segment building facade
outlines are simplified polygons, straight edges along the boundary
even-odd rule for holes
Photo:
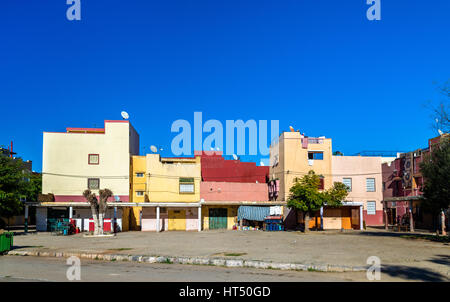
[[[282,132],[278,141],[273,143],[270,148],[270,159],[271,165],[269,174],[271,187],[280,189],[278,193],[271,189],[271,195],[277,196],[276,200],[289,201],[289,190],[297,180],[308,174],[312,169],[321,179],[319,190],[326,190],[331,188],[335,180],[333,174],[332,139],[323,137],[308,137],[298,132]],[[339,229],[363,229],[363,208],[364,204],[360,201],[346,201],[340,208],[327,207],[326,205],[319,210],[309,222],[308,228]],[[304,214],[294,209],[285,208],[284,212],[286,228],[295,228],[305,223]]]
[[[382,164],[383,180],[383,201],[385,212],[385,216],[386,228],[393,225],[409,224],[411,231],[416,228],[429,229],[433,229],[437,228],[440,221],[421,207],[421,197],[423,193],[424,179],[420,170],[420,164],[426,156],[435,148],[440,144],[441,139],[448,138],[449,134],[445,134],[428,140],[428,147],[405,153],[400,154],[393,162]]]
[[[384,224],[383,215],[383,202],[382,163],[394,160],[394,158],[373,157],[359,156],[332,156],[332,166],[333,182],[342,182],[349,188],[349,192],[346,201],[351,202],[359,202],[363,204],[363,220],[367,226],[380,226]]]
[[[46,222],[48,218],[71,218],[75,219],[80,230],[89,231],[89,220],[92,214],[86,209],[87,203],[82,194],[84,190],[89,189],[98,195],[99,190],[109,188],[115,195],[107,201],[129,203],[130,157],[139,153],[139,135],[127,120],[112,121],[107,119],[104,124],[104,128],[67,128],[65,132],[43,132],[42,194],[51,194],[54,198],[53,202],[45,202],[37,204],[37,230],[44,230],[48,227]],[[111,219],[111,210],[107,218]],[[121,216],[121,210],[119,209],[119,216]],[[121,223],[120,217],[117,223]]]
[[[217,229],[237,229],[239,224],[238,217],[238,208],[244,206],[250,207],[263,206],[267,207],[275,205],[273,201],[269,201],[269,197],[267,180],[268,180],[269,167],[263,166],[256,166],[256,163],[248,162],[242,162],[239,160],[226,160],[220,151],[196,151],[195,155],[201,158],[201,162],[202,180],[200,188],[200,196],[202,200],[202,221],[204,230]]]
[[[129,218],[131,225],[140,226],[141,231],[197,231],[201,230],[201,214],[200,191],[201,172],[200,157],[184,158],[179,158],[175,157],[167,158],[160,157],[160,154],[148,154],[145,156],[133,156],[131,164],[132,178],[131,176],[130,190],[131,202],[137,204],[131,210]]]

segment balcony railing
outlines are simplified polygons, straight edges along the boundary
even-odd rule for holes
[[[309,137],[307,138],[308,144],[323,144],[324,142],[324,138],[317,138]],[[302,144],[305,139],[304,137],[302,140]]]

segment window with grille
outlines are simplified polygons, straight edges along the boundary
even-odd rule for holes
[[[375,178],[366,178],[366,191],[369,192],[375,192]]]
[[[140,172],[138,172],[137,174],[136,172],[136,177],[144,177],[144,173]]]
[[[99,178],[89,178],[88,181],[88,188],[91,190],[98,190],[100,186],[100,182]]]
[[[179,183],[179,192],[182,193],[194,193],[195,191],[195,187],[194,178],[180,178]]]
[[[374,201],[367,201],[367,215],[375,215],[376,213],[376,202]]]
[[[343,184],[347,186],[349,192],[353,191],[352,190],[352,178],[343,178]]]
[[[89,154],[88,157],[88,164],[91,165],[98,165],[99,163],[99,154]]]
[[[144,191],[136,191],[136,195],[139,196],[144,196]]]

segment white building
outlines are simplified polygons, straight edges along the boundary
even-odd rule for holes
[[[119,201],[123,203],[129,202],[129,193],[130,161],[131,155],[139,155],[139,136],[128,120],[112,121],[107,120],[103,128],[67,128],[67,132],[44,132],[43,137],[42,194],[52,193],[55,198],[54,203],[39,203],[37,210],[37,231],[46,231],[48,218],[73,218],[77,220],[77,226],[82,230],[88,230],[88,220],[91,216],[90,210],[85,199],[82,195],[83,191],[89,188],[98,195],[99,189],[109,188],[115,196],[109,202]],[[119,227],[121,230],[121,207],[117,213]],[[112,219],[113,212],[111,208],[106,217]]]

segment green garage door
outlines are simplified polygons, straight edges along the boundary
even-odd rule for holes
[[[225,208],[211,208],[213,209],[209,209],[209,229],[226,229],[227,227],[227,209]]]

